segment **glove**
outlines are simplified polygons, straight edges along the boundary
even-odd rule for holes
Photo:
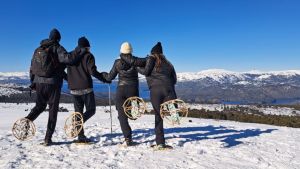
[[[37,84],[33,83],[28,87],[32,90],[36,90],[36,85]]]
[[[80,48],[80,53],[79,54],[80,56],[84,54],[88,51],[87,48]]]
[[[105,83],[111,84],[113,82],[111,81],[106,80],[106,78],[108,75],[108,73],[106,72],[101,72],[101,74],[103,78],[103,79],[100,80],[103,81]]]
[[[86,53],[87,51],[87,49],[85,48],[76,47],[74,50],[74,54],[78,56],[79,55],[80,56]]]
[[[80,47],[76,47],[74,50],[75,55],[76,54],[79,54],[81,50],[80,51]]]
[[[105,80],[105,83],[111,84],[112,82],[113,81],[109,81]]]

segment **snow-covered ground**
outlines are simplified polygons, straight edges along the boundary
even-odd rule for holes
[[[0,122],[0,168],[60,168],[123,168],[127,169],[142,168],[149,169],[166,168],[175,169],[173,168],[218,169],[254,169],[258,168],[267,169],[300,169],[300,129],[259,124],[189,118],[192,122],[185,121],[181,126],[173,126],[165,125],[165,134],[167,143],[173,146],[174,150],[162,151],[153,151],[149,146],[153,143],[155,138],[153,134],[154,120],[154,116],[150,115],[145,115],[141,118],[135,121],[129,121],[133,130],[133,139],[141,144],[134,147],[122,148],[118,145],[123,139],[117,118],[116,110],[113,106],[113,135],[110,134],[110,122],[109,113],[104,113],[109,107],[97,107],[97,113],[86,123],[85,128],[86,135],[92,138],[97,143],[90,145],[76,145],[71,143],[72,139],[68,139],[63,132],[64,119],[70,114],[69,112],[59,113],[56,131],[53,137],[53,141],[59,144],[48,147],[38,145],[44,138],[48,113],[44,112],[35,122],[37,129],[36,136],[31,140],[22,142],[17,140],[12,136],[11,127],[15,120],[25,116],[33,105],[19,104],[8,104],[0,103],[0,110],[1,117]],[[74,107],[70,104],[60,104],[72,111]]]
[[[215,104],[190,104],[188,105],[190,109],[203,109],[209,111],[223,111],[225,106],[228,108],[233,108],[240,107],[247,108],[251,110],[257,110],[262,113],[267,114],[277,115],[296,116],[300,116],[300,111],[293,108],[285,107],[277,107],[273,106],[267,107],[259,107],[255,105],[233,105]]]

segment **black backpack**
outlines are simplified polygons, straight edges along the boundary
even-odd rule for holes
[[[51,47],[43,47],[41,46],[37,48],[34,53],[31,62],[31,68],[32,74],[42,77],[51,77],[54,73],[57,67],[58,63],[58,62],[53,52],[50,51]]]

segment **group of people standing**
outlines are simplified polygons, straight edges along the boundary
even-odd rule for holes
[[[63,79],[67,80],[70,91],[74,98],[74,107],[75,111],[81,113],[85,122],[96,113],[96,109],[95,98],[93,90],[93,83],[92,76],[105,83],[109,83],[118,76],[118,83],[115,100],[118,113],[118,117],[124,138],[124,144],[128,146],[133,145],[132,136],[132,130],[128,122],[128,118],[126,115],[122,106],[127,98],[135,96],[139,96],[139,84],[138,73],[146,76],[150,92],[150,99],[154,109],[155,115],[155,123],[156,145],[163,148],[166,147],[163,125],[163,120],[160,115],[160,106],[163,102],[177,98],[175,90],[175,86],[177,79],[175,70],[172,64],[166,58],[163,53],[163,49],[160,41],[152,48],[150,54],[145,58],[141,58],[133,56],[133,50],[130,43],[124,42],[121,46],[119,58],[115,60],[114,64],[110,72],[99,72],[95,64],[95,59],[93,55],[90,51],[90,42],[84,37],[79,38],[77,47],[71,52],[67,52],[59,43],[61,36],[57,29],[53,29],[50,33],[49,38],[41,41],[40,47],[34,51],[30,70],[31,88],[36,90],[36,104],[26,118],[33,121],[43,112],[48,104],[49,106],[49,115],[46,135],[43,144],[47,146],[52,144],[52,137],[56,125],[61,89],[63,83]],[[44,53],[40,51],[44,51],[51,57],[51,61],[45,62],[52,66],[44,66],[43,72],[37,65],[41,63],[38,55]],[[85,136],[83,128],[78,136],[77,142],[90,142],[91,140]],[[84,106],[86,107],[86,111],[83,113]],[[67,73],[64,72],[67,68]]]

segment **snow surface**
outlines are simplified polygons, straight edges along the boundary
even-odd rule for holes
[[[141,144],[134,147],[122,148],[118,145],[123,139],[117,118],[115,109],[113,106],[113,135],[110,134],[110,122],[109,113],[104,113],[109,107],[97,107],[97,113],[86,123],[85,128],[86,135],[92,138],[97,143],[90,145],[83,146],[71,144],[72,139],[66,138],[63,129],[64,120],[70,113],[66,112],[58,114],[58,120],[55,134],[53,136],[53,141],[58,142],[58,145],[47,147],[39,145],[45,134],[48,113],[44,112],[35,122],[37,129],[36,135],[32,140],[22,142],[17,140],[12,136],[11,127],[15,120],[27,115],[28,111],[24,111],[33,107],[33,104],[8,104],[0,103],[0,110],[1,117],[0,124],[0,168],[69,168],[116,168],[133,169],[137,168],[154,169],[160,168],[165,169],[189,168],[200,169],[255,169],[259,168],[264,169],[300,169],[300,129],[259,124],[189,118],[193,122],[186,122],[180,126],[171,126],[165,125],[165,134],[167,143],[173,146],[174,150],[164,151],[153,151],[149,146],[153,143],[155,138],[153,134],[154,120],[154,115],[146,115],[135,121],[129,121],[133,130],[133,139]],[[73,112],[73,104],[60,104]]]

